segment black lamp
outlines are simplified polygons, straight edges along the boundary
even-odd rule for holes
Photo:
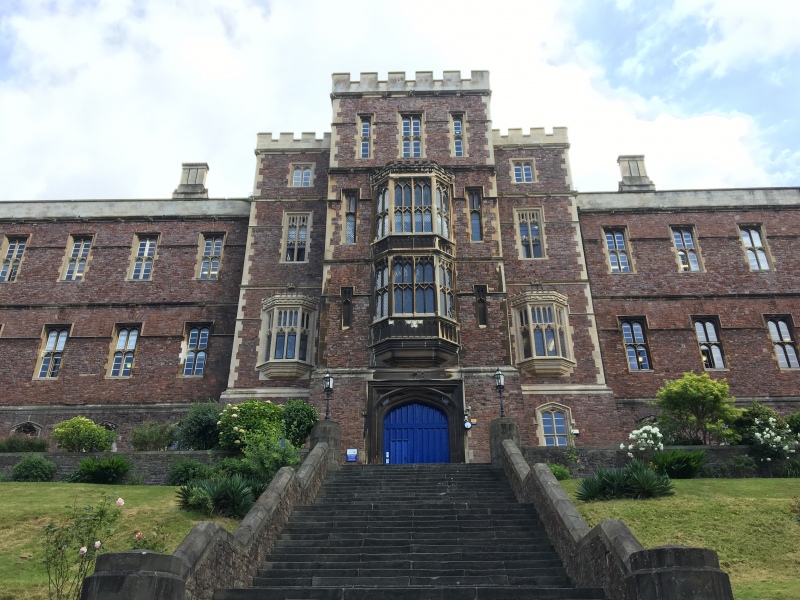
[[[329,409],[330,397],[333,390],[334,382],[334,378],[326,368],[326,372],[323,378],[323,387],[326,397],[326,407],[325,420],[330,420],[330,413]]]
[[[504,382],[504,376],[498,366],[493,376],[495,381],[495,386],[499,396],[500,406],[500,417],[505,418],[503,398]]]

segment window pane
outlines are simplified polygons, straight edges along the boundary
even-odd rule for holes
[[[194,375],[202,375],[204,371],[204,367],[206,359],[206,352],[199,352],[197,355],[194,371]]]
[[[555,431],[552,413],[542,413],[542,420],[543,430],[545,435],[553,435]]]
[[[555,430],[557,435],[566,435],[565,421],[564,414],[560,412],[554,412],[553,416],[555,423]]]
[[[184,376],[192,375],[194,372],[195,352],[189,352],[186,357],[186,360],[184,370]]]

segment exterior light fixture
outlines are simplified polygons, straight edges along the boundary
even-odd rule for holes
[[[499,396],[500,408],[500,417],[505,418],[503,398],[504,382],[504,376],[498,366],[493,376],[495,382],[495,386]]]
[[[334,378],[326,368],[326,372],[323,378],[323,387],[326,397],[326,410],[324,420],[330,420],[330,410],[329,412],[330,397],[333,390],[334,382]]]

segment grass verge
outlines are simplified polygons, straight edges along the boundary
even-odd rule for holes
[[[792,496],[800,495],[800,481],[796,479],[695,479],[691,480],[675,480],[675,496],[646,501],[624,500],[585,503],[576,500],[575,495],[580,479],[561,482],[587,523],[592,527],[605,518],[618,518],[624,521],[645,548],[669,544],[705,547],[717,550],[722,568],[730,574],[735,600],[800,600],[800,524],[791,519],[788,509]]]
[[[55,483],[0,483],[0,600],[44,600],[48,598],[47,577],[43,562],[43,527],[49,522],[57,522],[68,513],[67,507],[75,503],[82,505],[96,505],[103,496],[122,497],[125,502],[121,518],[116,525],[117,535],[104,545],[110,551],[131,550],[133,536],[139,531],[149,534],[154,524],[162,524],[168,552],[173,552],[193,527],[203,521],[214,520],[231,532],[238,525],[238,521],[220,518],[211,519],[205,515],[183,511],[177,507],[174,487],[102,485]]]

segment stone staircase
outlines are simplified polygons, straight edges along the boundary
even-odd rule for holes
[[[400,465],[343,467],[328,478],[313,505],[295,510],[276,547],[258,573],[250,589],[216,590],[214,600],[517,600],[552,599],[572,600],[604,598],[602,590],[573,587],[532,506],[518,504],[502,472],[493,471],[489,465],[453,465]]]

